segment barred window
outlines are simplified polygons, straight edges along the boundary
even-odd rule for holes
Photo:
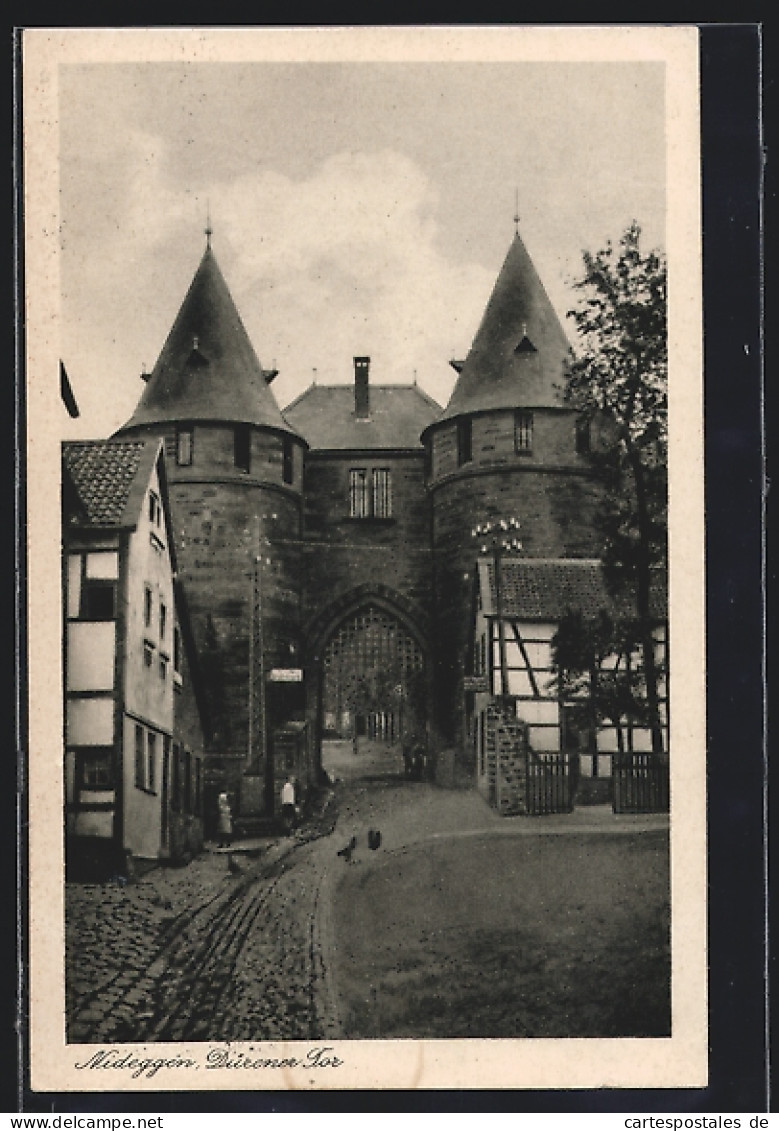
[[[365,518],[370,516],[368,485],[368,478],[366,469],[352,469],[349,474],[350,484],[350,518]]]
[[[391,518],[392,510],[391,477],[389,468],[373,469],[372,476],[372,490],[373,516],[379,518]]]
[[[385,468],[363,469],[350,469],[349,490],[350,488],[349,513],[351,518],[390,518],[392,514],[392,489],[390,469]]]
[[[533,445],[533,413],[525,410],[518,410],[515,414],[515,448],[516,452],[531,452]]]

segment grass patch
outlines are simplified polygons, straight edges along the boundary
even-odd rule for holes
[[[335,914],[337,953],[335,976],[341,1002],[345,1037],[586,1037],[667,1036],[670,1032],[669,883],[667,836],[662,832],[636,835],[478,836],[425,843],[345,871],[337,890]]]

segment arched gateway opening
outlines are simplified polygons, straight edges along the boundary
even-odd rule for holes
[[[327,627],[319,653],[319,727],[322,740],[322,767],[331,777],[350,778],[367,776],[402,775],[409,772],[403,753],[424,745],[427,727],[427,669],[424,646],[408,619],[386,602],[370,598],[351,608]]]

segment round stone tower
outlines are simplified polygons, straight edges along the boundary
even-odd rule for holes
[[[283,418],[269,387],[276,372],[262,369],[213,253],[209,242],[170,332],[133,415],[117,434],[164,436],[171,515],[175,534],[178,564],[203,672],[213,732],[211,755],[226,785],[236,788],[243,775],[255,777],[259,794],[271,790],[268,768],[268,746],[273,727],[297,713],[293,684],[273,691],[266,680],[271,669],[296,669],[299,665],[299,563],[305,442]],[[272,797],[264,796],[264,808],[272,807]]]
[[[599,556],[600,546],[591,522],[595,488],[588,463],[589,435],[575,411],[564,404],[564,375],[570,347],[560,323],[518,232],[511,244],[466,361],[452,363],[459,375],[447,407],[423,434],[429,473],[436,594],[437,679],[436,694],[438,720],[444,740],[462,749],[463,683],[477,545],[471,531],[479,524],[513,518],[519,520],[523,556],[553,559]]]

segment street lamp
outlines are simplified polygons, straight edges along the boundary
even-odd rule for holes
[[[509,695],[502,599],[502,581],[500,563],[502,554],[508,552],[519,552],[522,548],[522,544],[518,536],[520,521],[514,516],[476,525],[471,532],[473,538],[480,540],[479,551],[484,554],[492,553],[496,599],[496,614],[498,622],[499,654],[501,677],[501,695]]]

